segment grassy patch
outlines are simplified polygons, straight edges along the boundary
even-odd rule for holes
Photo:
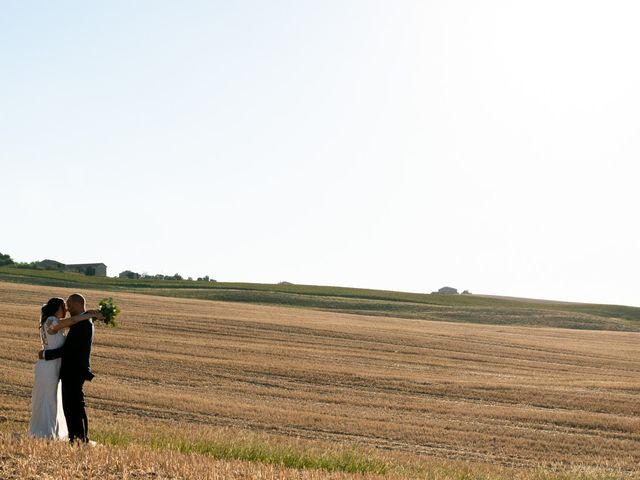
[[[198,439],[173,438],[158,436],[145,439],[136,439],[117,431],[100,430],[92,432],[92,438],[102,444],[116,446],[126,446],[132,444],[147,446],[155,450],[166,450],[186,454],[193,453],[205,455],[222,460],[238,460],[280,465],[287,467],[301,469],[319,469],[332,472],[365,473],[385,474],[389,468],[387,463],[370,457],[353,449],[340,449],[323,451],[299,447],[292,445],[280,445],[259,439],[232,439],[228,438]]]

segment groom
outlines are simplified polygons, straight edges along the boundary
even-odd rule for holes
[[[60,377],[62,384],[62,400],[64,413],[66,418],[70,442],[78,441],[89,442],[88,435],[88,419],[86,414],[83,387],[84,381],[90,381],[94,376],[90,368],[90,356],[94,332],[93,319],[88,319],[71,326],[66,338],[65,344],[60,348],[40,352],[40,357],[49,360],[62,357],[60,373]],[[69,296],[67,300],[67,308],[71,316],[85,313],[85,298],[81,295],[76,293]]]

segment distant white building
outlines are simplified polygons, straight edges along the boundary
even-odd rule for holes
[[[442,294],[453,294],[457,295],[458,294],[458,290],[456,288],[448,287],[442,287],[436,292],[433,293]]]

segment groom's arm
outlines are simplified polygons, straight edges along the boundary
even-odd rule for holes
[[[59,348],[42,351],[42,358],[49,360],[60,358],[64,356],[76,366],[89,368],[89,357],[91,345],[92,331],[91,323],[84,324],[84,323],[74,326],[67,337],[66,342]]]
[[[44,350],[40,352],[39,358],[46,360],[51,360],[61,358],[68,349],[67,342],[61,347],[56,349]]]
[[[40,359],[49,360],[60,358],[64,355],[69,351],[74,349],[75,339],[74,340],[75,333],[71,328],[67,337],[66,341],[61,347],[54,349],[44,350],[40,351],[39,356]]]

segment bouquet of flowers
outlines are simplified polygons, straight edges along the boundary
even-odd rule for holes
[[[100,312],[104,317],[104,323],[112,327],[117,327],[116,317],[120,313],[120,309],[113,303],[113,299],[111,297],[107,298],[100,300],[98,308]]]

